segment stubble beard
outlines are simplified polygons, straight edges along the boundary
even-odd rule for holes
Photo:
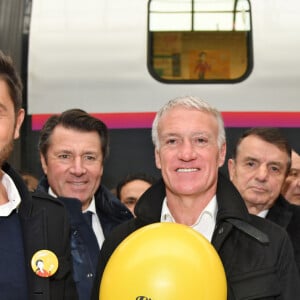
[[[10,142],[5,145],[4,145],[2,149],[0,149],[0,166],[2,167],[4,162],[7,161],[10,156],[11,152],[12,154],[14,143],[12,139]]]

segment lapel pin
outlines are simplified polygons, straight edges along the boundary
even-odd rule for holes
[[[48,250],[38,250],[33,256],[31,261],[31,265],[32,269],[37,276],[42,277],[49,277],[53,275],[54,275],[58,268],[58,261],[57,257],[52,251]]]

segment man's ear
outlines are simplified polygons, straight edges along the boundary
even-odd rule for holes
[[[16,115],[16,119],[14,133],[14,139],[18,139],[20,135],[20,129],[25,117],[25,110],[21,108],[17,113]]]
[[[225,162],[226,154],[226,143],[223,143],[219,152],[219,161],[218,165],[219,167],[223,166],[224,162]]]
[[[157,168],[160,169],[161,169],[161,163],[158,149],[156,147],[154,151],[155,151],[155,163]]]
[[[47,163],[45,158],[41,153],[40,155],[40,159],[42,167],[43,170],[45,175],[47,175],[47,168],[48,170]]]
[[[228,158],[228,171],[230,180],[232,181],[234,172],[235,172],[235,163],[234,159],[230,158],[229,160]]]

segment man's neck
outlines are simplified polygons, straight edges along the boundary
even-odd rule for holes
[[[6,189],[0,180],[0,205],[1,205],[5,204],[9,202],[8,195]]]
[[[252,205],[248,203],[246,203],[247,207],[249,213],[255,215],[263,217],[265,217],[266,213],[263,212],[267,212],[269,209],[269,207],[265,205]]]
[[[176,223],[184,224],[188,226],[192,226],[197,220],[199,216],[208,204],[213,198],[215,194],[209,195],[211,194],[206,194],[205,197],[201,196],[195,197],[185,196],[187,197],[178,197],[174,195],[170,195],[169,196],[167,192],[167,204],[170,211]]]

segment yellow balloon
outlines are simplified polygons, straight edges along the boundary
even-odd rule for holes
[[[187,226],[174,223],[156,223],[141,228],[130,235],[118,246],[111,256],[104,271],[100,288],[99,299],[104,300],[184,300],[188,299],[207,300],[227,300],[227,287],[224,269],[221,261],[215,249],[206,238],[194,230]]]

